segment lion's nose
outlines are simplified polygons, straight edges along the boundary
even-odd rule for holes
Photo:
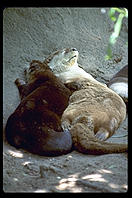
[[[77,49],[76,48],[72,48],[72,51],[77,51]]]

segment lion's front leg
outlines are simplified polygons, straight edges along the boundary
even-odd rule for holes
[[[27,90],[27,86],[25,81],[18,78],[15,80],[15,83],[19,91],[20,96],[21,100],[28,95]]]

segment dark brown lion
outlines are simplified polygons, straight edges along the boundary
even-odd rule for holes
[[[5,136],[7,141],[13,146],[17,148],[22,148],[30,152],[41,155],[46,155],[50,156],[59,155],[67,153],[71,150],[72,142],[71,136],[68,130],[63,131],[61,124],[61,116],[63,112],[68,105],[68,101],[71,93],[68,88],[65,87],[63,83],[62,84],[58,78],[54,75],[47,65],[35,60],[31,62],[29,69],[25,71],[26,78],[26,82],[17,78],[15,82],[20,92],[21,102],[12,115],[8,118],[5,130]]]

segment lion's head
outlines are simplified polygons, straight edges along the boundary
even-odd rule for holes
[[[56,51],[49,56],[44,61],[44,63],[48,64],[48,65],[52,70],[55,74],[62,72],[65,72],[63,71],[68,70],[68,68],[73,66],[77,64],[78,56],[79,53],[78,52],[76,48],[64,48],[66,49]]]

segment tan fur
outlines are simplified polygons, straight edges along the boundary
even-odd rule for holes
[[[65,130],[66,128],[70,129],[72,136],[73,143],[76,149],[83,153],[100,154],[119,152],[126,151],[128,145],[122,144],[114,144],[102,141],[112,136],[122,122],[125,118],[126,112],[125,104],[120,97],[107,87],[92,83],[87,80],[82,81],[78,80],[76,83],[76,86],[78,82],[79,86],[78,91],[75,91],[70,98],[69,105],[64,112],[62,116],[62,126]],[[72,82],[69,87],[72,87]],[[98,140],[97,136],[98,137],[102,140]],[[97,137],[94,137],[96,133]]]
[[[125,118],[126,114],[126,107],[123,101],[120,96],[119,96],[105,85],[101,83],[96,80],[89,74],[79,67],[77,63],[78,56],[74,57],[74,60],[76,57],[75,64],[68,65],[65,61],[65,65],[63,64],[63,60],[65,57],[64,49],[62,55],[62,51],[58,52],[52,60],[48,64],[56,75],[67,84],[67,87],[74,91],[70,98],[69,105],[64,112],[62,116],[62,127],[65,129],[69,129],[72,135],[72,139],[74,147],[79,151],[84,153],[95,154],[101,154],[112,153],[125,152],[127,149],[127,145],[125,144],[110,143],[102,141],[112,136],[117,129]],[[69,54],[69,60],[70,60],[71,53],[73,57],[73,52],[70,48],[68,52]],[[57,62],[52,61],[54,58],[60,60]],[[59,74],[59,68],[61,68],[60,75]],[[62,62],[62,68],[60,67]]]

